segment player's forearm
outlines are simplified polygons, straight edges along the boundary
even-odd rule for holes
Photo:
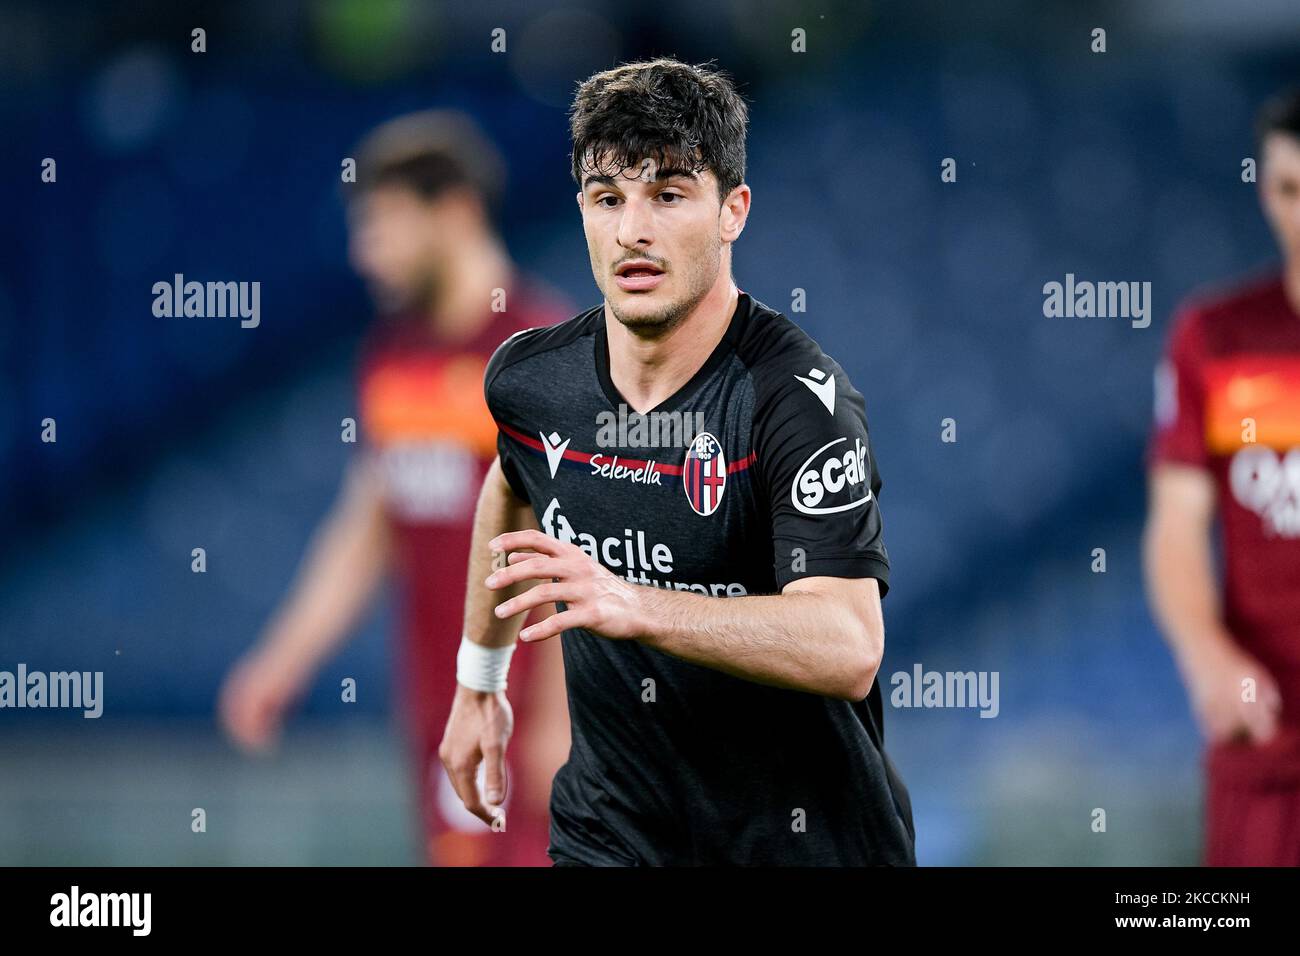
[[[1152,607],[1161,630],[1175,655],[1180,667],[1223,652],[1233,640],[1222,624],[1208,531],[1177,520],[1177,516],[1155,514],[1145,529],[1143,543],[1144,566]]]
[[[506,647],[515,642],[526,613],[521,613],[505,619],[497,618],[493,609],[503,600],[523,589],[518,585],[504,593],[490,591],[482,582],[493,572],[493,559],[489,541],[503,533],[537,526],[531,509],[514,494],[501,471],[499,461],[494,461],[486,474],[476,507],[467,575],[463,634],[474,642],[489,647]]]
[[[783,594],[722,598],[638,587],[642,608],[639,641],[677,657],[761,683],[852,700],[865,698],[880,665],[883,649],[883,633],[863,622],[848,604],[820,594],[787,591]]]
[[[381,513],[350,510],[330,517],[318,532],[309,546],[290,596],[267,628],[265,643],[269,649],[297,662],[307,672],[311,672],[340,646],[373,598],[387,566],[388,537]]]

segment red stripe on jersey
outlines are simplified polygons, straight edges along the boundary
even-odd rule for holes
[[[504,434],[522,444],[536,451],[545,453],[545,447],[539,439],[531,437],[497,420],[497,425]],[[732,474],[746,469],[756,462],[756,452],[751,452],[749,455],[728,465],[727,473]],[[596,453],[591,453],[567,449],[561,457],[584,464],[589,464]],[[666,475],[679,476],[683,474],[683,466],[664,464],[656,460],[654,463],[656,470]],[[634,469],[647,466],[652,462],[648,460],[625,458],[619,455],[619,464]]]

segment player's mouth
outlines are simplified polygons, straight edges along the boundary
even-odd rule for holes
[[[658,286],[664,277],[664,270],[648,260],[638,259],[621,262],[616,269],[616,282],[623,291],[648,291]]]

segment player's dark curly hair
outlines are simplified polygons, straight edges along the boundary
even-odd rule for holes
[[[696,173],[710,168],[718,180],[720,201],[744,181],[748,109],[728,74],[707,64],[688,65],[670,57],[626,64],[594,75],[579,85],[569,114],[573,147],[570,173],[581,188],[584,170],[615,177],[649,157],[657,166],[676,165]]]
[[[1279,132],[1300,139],[1300,90],[1293,89],[1279,94],[1270,99],[1260,108],[1255,121],[1255,133],[1257,142],[1261,143],[1268,134]]]
[[[500,206],[505,184],[505,164],[499,152],[477,124],[467,114],[447,109],[436,109],[403,115],[389,120],[371,131],[353,150],[357,165],[355,187],[346,193],[347,198],[355,199],[381,187],[396,186],[407,189],[426,201],[433,200],[451,187],[466,186],[476,191],[490,212],[496,212]]]

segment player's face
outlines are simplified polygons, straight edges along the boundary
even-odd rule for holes
[[[426,299],[435,284],[442,253],[440,238],[447,233],[443,204],[423,199],[411,190],[395,186],[378,186],[357,201],[350,211],[350,259],[355,269],[367,282],[377,302],[386,309],[411,307]]]
[[[626,327],[649,334],[668,329],[687,316],[715,283],[720,271],[724,247],[716,177],[710,169],[695,173],[666,168],[660,170],[648,159],[641,166],[629,168],[612,177],[601,177],[591,169],[584,170],[582,191],[578,195],[593,274],[614,316]],[[648,260],[649,269],[625,271],[633,260]]]
[[[1290,262],[1300,261],[1300,139],[1275,131],[1264,138],[1261,174],[1261,194],[1264,211],[1285,257]]]

